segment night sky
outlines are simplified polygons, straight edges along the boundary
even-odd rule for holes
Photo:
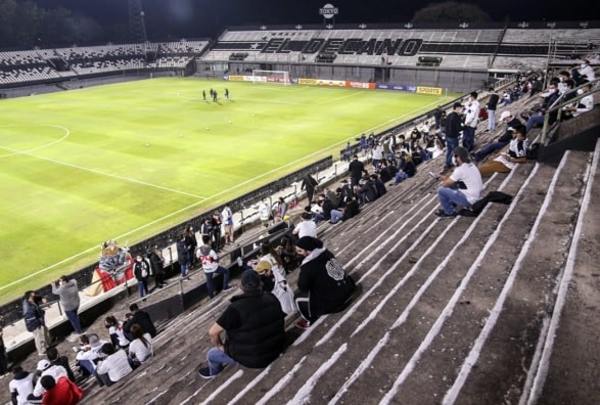
[[[322,0],[167,0],[143,0],[148,34],[150,38],[171,38],[216,36],[227,26],[236,25],[318,23],[322,21],[318,14],[318,9],[328,1]],[[485,1],[481,0],[476,3],[496,21],[503,21],[508,17],[513,21],[529,20],[534,21],[546,20],[555,21],[600,19],[600,7],[595,0],[546,1],[538,0],[505,0]],[[378,0],[339,0],[331,2],[341,10],[336,22],[341,23],[405,22],[410,20],[414,12],[432,2],[427,1],[407,0],[384,1]],[[41,5],[48,7],[62,6],[94,18],[101,24],[127,23],[127,0],[35,0]]]

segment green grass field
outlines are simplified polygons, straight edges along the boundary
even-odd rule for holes
[[[131,244],[224,201],[235,197],[339,150],[347,140],[364,131],[381,129],[407,120],[451,98],[395,92],[292,86],[276,86],[177,78],[145,80],[0,101],[0,254],[3,259],[0,274],[0,303],[16,297],[27,289],[39,287],[98,258],[100,242],[112,238]],[[211,87],[222,93],[226,86],[231,91],[232,102],[203,103],[200,92]]]

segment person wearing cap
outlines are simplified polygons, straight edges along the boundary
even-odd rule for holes
[[[80,402],[83,397],[83,391],[74,383],[67,378],[62,377],[57,379],[50,375],[45,375],[40,380],[42,386],[45,390],[42,401],[42,405],[74,405]]]
[[[242,294],[233,297],[228,307],[214,324],[210,328],[208,333],[213,347],[207,353],[207,366],[201,368],[198,372],[201,377],[207,379],[213,378],[222,371],[225,366],[237,363],[249,368],[265,368],[280,355],[285,346],[285,329],[284,325],[285,315],[277,298],[273,294],[263,292],[259,275],[254,270],[247,270],[242,274],[241,281]],[[226,333],[226,340],[221,336]]]
[[[505,109],[500,116],[500,122],[507,124],[506,129],[504,133],[493,142],[485,146],[474,154],[475,161],[478,162],[482,160],[489,155],[503,148],[510,143],[513,138],[514,130],[517,127],[522,125],[521,121],[517,118],[509,111]]]
[[[462,208],[468,208],[481,198],[481,193],[483,186],[481,175],[476,165],[471,162],[469,153],[464,147],[457,147],[454,152],[454,156],[456,168],[450,176],[441,176],[441,187],[438,188],[438,198],[442,208],[436,212],[436,215],[443,217],[453,217]],[[459,184],[463,186],[458,190]]]
[[[262,258],[256,265],[255,270],[260,276],[263,291],[273,294],[280,302],[283,312],[287,315],[293,314],[296,310],[294,299],[294,295],[292,290],[287,282],[283,268],[277,264],[274,266],[270,260]]]
[[[296,305],[303,319],[299,322],[298,326],[304,328],[317,320],[322,315],[339,312],[344,309],[352,296],[356,287],[354,280],[346,273],[342,266],[330,251],[326,249],[321,240],[311,237],[302,237],[296,243],[296,251],[299,256],[303,257],[298,280],[299,293],[296,298]]]
[[[459,144],[460,133],[463,129],[461,114],[462,115],[463,106],[458,102],[453,104],[452,112],[447,115],[446,120],[445,136],[446,144],[446,160],[444,170],[449,170],[452,166],[453,151]]]
[[[140,298],[145,296],[148,292],[148,279],[150,275],[151,271],[151,267],[149,261],[141,256],[142,255],[137,255],[133,267],[133,272],[138,284],[138,289]]]
[[[40,398],[44,395],[45,390],[41,383],[42,378],[45,376],[52,376],[56,380],[62,377],[68,378],[67,372],[64,367],[57,365],[53,365],[48,359],[43,359],[38,362],[37,367],[37,372],[39,373],[39,377],[34,388],[32,395],[36,398]]]
[[[528,142],[526,136],[526,131],[525,126],[522,125],[515,128],[513,139],[510,142],[507,152],[499,155],[492,160],[482,164],[479,168],[482,177],[486,177],[490,176],[494,173],[508,173],[520,163],[527,163],[527,156]]]

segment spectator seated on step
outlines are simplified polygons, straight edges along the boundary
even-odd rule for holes
[[[594,105],[594,98],[593,94],[588,94],[588,95],[579,100],[575,102],[571,105],[563,108],[563,112],[562,117],[565,118],[576,117],[584,113],[588,112],[592,110]],[[591,91],[594,86],[590,83],[586,83],[585,86],[577,90],[577,94],[578,96]]]
[[[99,339],[98,335],[94,334],[90,334],[88,335],[81,335],[80,338],[81,346],[73,348],[76,352],[76,363],[79,367],[82,374],[87,377],[95,373],[97,363],[106,357],[102,351],[102,346],[107,342]]]
[[[68,378],[72,381],[76,381],[75,376],[70,366],[68,356],[60,356],[56,347],[49,347],[47,350],[46,355],[48,359],[52,365],[61,366],[66,370]]]
[[[111,315],[106,317],[104,323],[105,327],[108,331],[111,341],[115,347],[119,347],[125,350],[129,345],[129,340],[125,335],[123,327],[124,323],[116,319],[116,317]]]
[[[510,142],[507,152],[500,154],[492,160],[485,163],[478,167],[482,177],[488,177],[495,173],[508,173],[517,166],[517,164],[527,162],[527,157],[528,141],[526,137],[526,132],[525,127],[522,125],[515,128],[513,138]]]
[[[144,329],[138,324],[132,324],[131,331],[133,339],[130,344],[129,351],[130,362],[136,367],[142,364],[151,357],[153,356],[152,338],[150,334],[144,331]]]
[[[293,235],[297,236],[299,238],[306,236],[317,237],[317,226],[315,222],[312,218],[311,213],[306,211],[301,214],[302,221],[295,226],[293,231]]]
[[[274,264],[269,260],[263,257],[259,260],[254,269],[259,275],[264,293],[272,293],[277,298],[280,303],[282,310],[286,315],[290,315],[296,312],[294,297],[294,294],[285,277],[285,273],[278,263]]]
[[[481,175],[478,168],[471,162],[469,153],[464,147],[457,147],[454,151],[454,164],[456,167],[451,175],[441,177],[441,187],[438,188],[438,198],[442,208],[435,213],[441,217],[451,217],[456,216],[457,212],[464,208],[467,209],[473,204],[481,198],[481,192],[483,187]]]
[[[74,383],[66,377],[61,377],[57,379],[50,375],[45,375],[40,380],[42,385],[45,390],[42,401],[42,405],[77,405],[83,397],[83,391]]]
[[[259,275],[254,270],[247,270],[242,274],[241,281],[242,294],[233,297],[229,306],[214,324],[209,328],[209,337],[214,347],[207,352],[207,366],[200,369],[199,373],[202,378],[209,379],[213,378],[222,371],[224,367],[237,363],[249,368],[265,368],[281,354],[285,346],[285,329],[284,325],[285,315],[278,300],[274,295],[263,291]],[[221,335],[225,333],[226,339]]]
[[[41,381],[42,377],[47,376],[52,376],[56,380],[62,377],[68,378],[67,371],[61,366],[54,365],[48,360],[44,359],[39,361],[37,365],[37,370],[38,378],[36,383],[32,394],[29,400],[40,399],[43,395],[46,389],[42,386]]]
[[[527,120],[526,128],[528,132],[533,128],[541,126],[544,122],[544,118],[545,114],[558,99],[560,96],[558,89],[559,80],[555,78],[551,80],[546,91],[539,95],[543,98],[542,105],[535,107],[532,112],[520,114],[521,116]],[[549,123],[554,123],[557,114],[554,114]]]
[[[475,161],[479,162],[486,158],[489,155],[503,148],[510,143],[513,138],[514,130],[517,127],[522,125],[521,121],[517,118],[509,111],[507,110],[502,112],[500,118],[500,122],[506,124],[506,128],[503,134],[493,142],[485,146],[474,154]]]
[[[298,282],[299,293],[296,297],[296,304],[303,319],[299,322],[299,327],[306,327],[317,320],[320,316],[331,313],[339,312],[345,309],[355,290],[356,286],[354,280],[347,274],[342,266],[330,251],[325,248],[322,241],[311,237],[303,237],[296,242],[296,250],[299,256],[303,257]]]
[[[101,384],[109,386],[119,381],[128,375],[133,371],[127,354],[124,349],[117,348],[111,343],[105,343],[102,347],[101,351],[107,357],[99,363],[96,370],[96,374]]]
[[[29,404],[28,399],[33,392],[34,384],[33,380],[34,376],[33,374],[23,370],[21,366],[14,366],[12,369],[13,378],[9,384],[9,389],[11,397],[11,403],[14,405],[25,405]]]
[[[413,177],[416,173],[416,166],[413,161],[411,155],[403,151],[399,160],[400,162],[399,169],[395,176],[395,184],[398,184],[408,178]]]
[[[134,303],[129,306],[130,313],[126,314],[127,321],[124,323],[123,328],[125,335],[130,341],[134,339],[131,334],[131,327],[135,324],[140,325],[144,331],[150,334],[153,338],[157,335],[157,331],[149,314],[146,312],[140,309],[138,305]]]

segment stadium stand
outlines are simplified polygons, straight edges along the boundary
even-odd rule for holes
[[[172,68],[183,68],[196,57],[200,56],[208,46],[208,41],[191,41],[184,40],[176,42],[153,43],[143,44],[127,44],[35,50],[7,52],[0,52],[0,85],[30,84],[47,80],[65,79],[107,73],[149,69]]]
[[[586,249],[586,256],[573,255],[579,244],[595,243],[592,236],[597,227],[595,203],[600,142],[594,153],[566,151],[557,167],[533,162],[520,165],[509,173],[495,175],[486,180],[485,190],[500,190],[515,197],[510,205],[489,204],[477,218],[439,219],[433,215],[438,206],[435,190],[436,182],[426,172],[440,170],[443,158],[422,163],[416,176],[392,188],[386,195],[365,207],[359,217],[335,226],[326,225],[319,230],[320,236],[362,286],[362,293],[344,313],[325,316],[300,335],[288,322],[288,334],[293,343],[281,357],[265,370],[251,370],[232,365],[212,381],[204,383],[195,373],[210,343],[201,338],[235,291],[185,313],[166,325],[154,343],[155,356],[123,381],[106,389],[88,384],[86,403],[251,403],[356,402],[393,401],[432,403],[486,403],[517,402],[522,395],[534,395],[539,352],[548,340],[552,308],[561,302],[556,286],[568,284],[569,265],[576,277],[578,289],[564,296],[566,315],[578,311],[582,300],[591,305],[597,297],[579,277],[592,278],[590,265],[595,249]],[[548,379],[578,378],[579,373],[569,377],[594,341],[594,326],[588,326],[583,347],[569,345],[573,328],[560,324],[554,353],[545,357],[552,362],[560,361],[561,368],[551,368]],[[539,393],[554,398],[571,398],[563,384],[552,384]],[[528,109],[537,99],[523,96],[508,107],[515,113]],[[491,141],[497,133],[483,134],[486,122],[479,123],[479,146]],[[590,387],[578,393],[583,400],[593,392],[595,382],[590,374]],[[588,312],[573,315],[571,322],[587,323]],[[529,133],[530,139],[537,138],[538,128]],[[295,286],[296,271],[287,278]],[[148,380],[156,382],[150,390]]]

